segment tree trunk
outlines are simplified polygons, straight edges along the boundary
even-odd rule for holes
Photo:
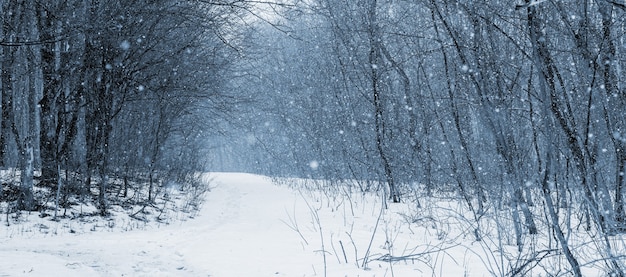
[[[20,179],[20,193],[17,205],[18,209],[24,210],[31,211],[35,209],[35,202],[32,190],[33,190],[34,157],[34,153],[32,143],[32,138],[28,137],[24,143],[24,147],[20,150],[19,167],[21,172]]]
[[[388,185],[390,194],[389,197],[394,203],[400,203],[400,194],[396,186],[392,167],[385,149],[386,142],[383,105],[381,97],[380,78],[380,70],[382,70],[382,55],[379,43],[380,35],[378,30],[377,13],[377,0],[371,0],[368,12],[369,20],[368,32],[370,45],[369,60],[369,64],[371,72],[371,87],[373,96],[375,124],[375,131],[376,147],[382,164],[387,185]]]
[[[580,265],[577,260],[574,256],[569,247],[568,242],[559,224],[559,220],[558,216],[556,212],[555,206],[552,200],[551,192],[549,183],[549,179],[551,163],[550,153],[546,159],[546,169],[543,176],[542,181],[542,190],[550,220],[550,224],[552,229],[553,230],[566,258],[572,269],[574,276],[581,277],[583,276],[580,267]]]
[[[604,85],[607,101],[603,101],[608,106],[604,109],[605,115],[605,119],[614,145],[616,156],[615,201],[614,214],[615,212],[615,219],[621,229],[626,229],[626,215],[624,209],[623,191],[624,181],[624,176],[626,168],[626,118],[624,118],[624,112],[626,109],[626,92],[620,91],[616,67],[618,62],[616,58],[616,48],[612,36],[611,28],[614,27],[613,12],[613,3],[598,2],[598,10],[602,17],[602,42],[605,46],[600,49],[600,60],[603,66],[603,73]]]
[[[442,43],[442,51],[444,62],[444,69],[446,73],[447,91],[447,96],[449,97],[450,111],[452,113],[453,121],[463,155],[467,164],[473,185],[473,188],[476,195],[478,207],[477,211],[478,215],[482,215],[485,211],[484,205],[487,200],[487,194],[484,188],[480,182],[479,176],[477,172],[467,138],[462,129],[461,115],[458,106],[453,85],[449,71],[449,62]],[[434,0],[431,2],[433,7],[432,8],[431,16],[434,22],[436,13],[443,26],[443,27],[452,40],[456,50],[462,60],[463,64],[467,64],[467,61],[455,34],[452,30],[447,18],[441,13],[441,9]],[[440,37],[437,23],[435,21],[435,32],[438,38]],[[458,175],[458,172],[453,173]]]
[[[616,169],[617,173],[617,181],[615,191],[615,207],[616,221],[620,224],[619,228],[623,231],[626,231],[626,219],[624,197],[624,190],[625,180],[624,175],[626,171],[626,154],[618,155],[618,164]]]
[[[544,133],[547,137],[545,153],[546,156],[543,170],[540,174],[543,194],[550,220],[550,225],[555,234],[563,252],[575,277],[583,277],[580,269],[580,265],[570,249],[567,241],[559,224],[559,218],[552,200],[549,179],[553,167],[552,163],[554,152],[551,147],[554,142],[552,133],[553,125],[550,115],[555,113],[554,108],[555,104],[553,100],[556,89],[554,83],[554,76],[552,60],[548,50],[541,22],[538,16],[538,12],[535,6],[527,7],[528,24],[530,35],[530,39],[533,46],[534,59],[538,66],[540,75],[540,98],[543,102],[542,111],[545,118]]]
[[[64,91],[61,87],[60,64],[60,42],[45,44],[41,46],[42,69],[44,78],[43,91],[43,96],[39,104],[41,108],[41,120],[40,141],[42,165],[41,166],[41,178],[40,182],[45,185],[53,186],[58,184],[59,172],[58,167],[60,158],[58,154],[58,141],[59,143],[58,124],[61,119],[57,117],[60,108],[59,101],[61,95]],[[56,0],[51,0],[47,2],[49,11],[39,6],[39,18],[38,22],[42,40],[47,41],[53,41],[60,36],[60,22],[51,14],[55,9]]]
[[[18,198],[18,208],[26,210],[32,210],[36,207],[32,191],[34,182],[35,150],[36,146],[34,141],[38,136],[38,111],[36,103],[40,94],[40,71],[37,67],[40,61],[38,45],[28,45],[24,43],[17,46],[11,62],[11,92],[12,98],[8,102],[12,102],[11,127],[18,150],[18,166],[20,170],[20,194]],[[14,26],[20,27],[16,30],[18,37],[26,41],[37,41],[39,37],[35,23],[36,19],[34,11],[29,8],[34,6],[33,1],[24,1],[15,6],[12,13]]]

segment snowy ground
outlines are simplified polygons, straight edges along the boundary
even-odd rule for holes
[[[193,219],[166,225],[149,225],[129,231],[123,228],[90,228],[88,223],[71,229],[80,231],[69,232],[68,223],[58,223],[45,219],[2,228],[0,232],[0,276],[481,276],[504,275],[509,269],[497,265],[500,260],[488,242],[474,242],[471,237],[473,227],[469,218],[466,225],[456,211],[462,209],[453,203],[445,209],[451,214],[450,219],[431,220],[427,208],[417,208],[407,204],[395,204],[382,211],[380,198],[374,194],[345,192],[334,196],[297,185],[276,185],[267,177],[235,173],[212,174],[212,188],[198,216]],[[543,276],[546,270],[558,272],[559,260],[550,268],[539,268],[527,273],[532,276]],[[516,247],[506,246],[513,254]]]

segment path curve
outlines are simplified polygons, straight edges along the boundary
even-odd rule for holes
[[[199,214],[195,219],[152,230],[142,230],[119,233],[98,232],[69,236],[34,238],[17,237],[0,239],[0,276],[48,276],[52,273],[57,276],[302,276],[311,272],[311,254],[303,250],[302,242],[298,235],[283,222],[287,217],[289,206],[294,204],[298,197],[292,189],[274,186],[267,177],[237,173],[220,173],[210,175],[212,187]]]

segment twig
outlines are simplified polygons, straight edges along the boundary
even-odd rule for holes
[[[368,263],[368,256],[370,252],[372,244],[380,222],[383,212],[385,208],[385,203],[383,202],[374,228],[369,244],[364,257],[363,259],[362,268],[366,268],[366,264]],[[383,201],[385,201],[385,197],[383,193]]]
[[[144,211],[146,207],[147,206],[149,205],[145,204],[144,204],[141,209],[140,209],[136,212],[130,215],[130,217],[135,219],[138,220],[143,221],[147,221],[147,219],[138,217],[137,214],[139,214],[139,213]]]
[[[341,247],[345,262],[346,262],[347,265],[348,262],[347,257],[343,244],[341,240],[339,240],[339,243]]]
[[[396,262],[408,260],[415,260],[419,257],[424,255],[436,253],[444,251],[451,249],[460,245],[461,244],[456,244],[443,248],[439,248],[439,249],[421,252],[419,254],[415,254],[399,256],[395,256],[388,254],[383,255],[380,257],[373,260],[375,260],[385,262]]]
[[[353,238],[351,234],[353,230],[354,225],[351,225],[351,229],[350,232],[346,232],[346,233],[350,239],[352,245],[354,249],[355,263],[357,267],[357,268],[361,268],[360,267],[358,260],[358,250],[355,243]]]
[[[304,196],[300,190],[299,192],[302,198],[311,212],[311,214],[314,220],[314,224],[317,224],[318,229],[320,233],[321,245],[322,249],[321,250],[323,256],[324,272],[324,276],[326,277],[327,275],[327,260],[325,246],[324,241],[323,232],[319,215],[315,209],[311,206]]]
[[[285,207],[285,211],[289,220],[289,223],[288,223],[281,219],[280,221],[284,223],[285,225],[294,231],[298,233],[301,238],[305,243],[306,245],[310,245],[309,244],[308,242],[299,229],[299,228],[295,215],[295,206],[294,209],[294,217],[292,218],[291,216],[287,211]]]
[[[518,274],[521,276],[525,276],[525,273],[529,271],[524,269],[529,265],[534,262],[536,266],[538,264],[553,251],[558,251],[558,249],[548,249],[546,250],[538,251],[532,254],[534,255],[524,263],[521,265],[515,268],[511,269],[510,273],[506,274],[506,276],[518,276]],[[534,268],[534,266],[530,268]]]
[[[338,264],[341,264],[341,261],[337,252],[334,245],[333,240],[334,242],[333,237],[333,233],[331,233],[331,246],[334,254],[338,262]]]

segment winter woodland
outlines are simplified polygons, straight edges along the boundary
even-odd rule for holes
[[[381,207],[369,244],[362,247],[351,238],[343,238],[343,246],[354,248],[354,257],[333,249],[333,238],[324,237],[323,210],[307,203],[315,232],[322,237],[313,242],[298,226],[293,213],[282,221],[307,244],[320,243],[324,269],[314,267],[314,275],[326,275],[330,260],[366,269],[381,218],[405,206],[402,219],[410,226],[453,226],[458,244],[477,243],[487,250],[482,264],[490,264],[488,275],[502,276],[626,276],[626,191],[626,6],[622,0],[546,0],[542,1],[392,0],[187,0],[179,1],[21,0],[0,2],[0,87],[1,91],[0,160],[2,191],[0,200],[7,224],[17,223],[20,213],[48,214],[54,220],[69,216],[62,211],[77,205],[92,205],[94,216],[108,217],[116,207],[139,206],[157,212],[173,186],[185,193],[197,209],[212,183],[200,172],[245,172],[271,177],[278,185],[298,189],[305,202],[310,193],[322,193],[312,199],[343,199],[340,205],[357,205],[356,194]],[[389,266],[392,277],[395,263],[408,268],[421,254],[396,255],[390,251],[376,258]],[[449,224],[454,216],[461,225]]]

